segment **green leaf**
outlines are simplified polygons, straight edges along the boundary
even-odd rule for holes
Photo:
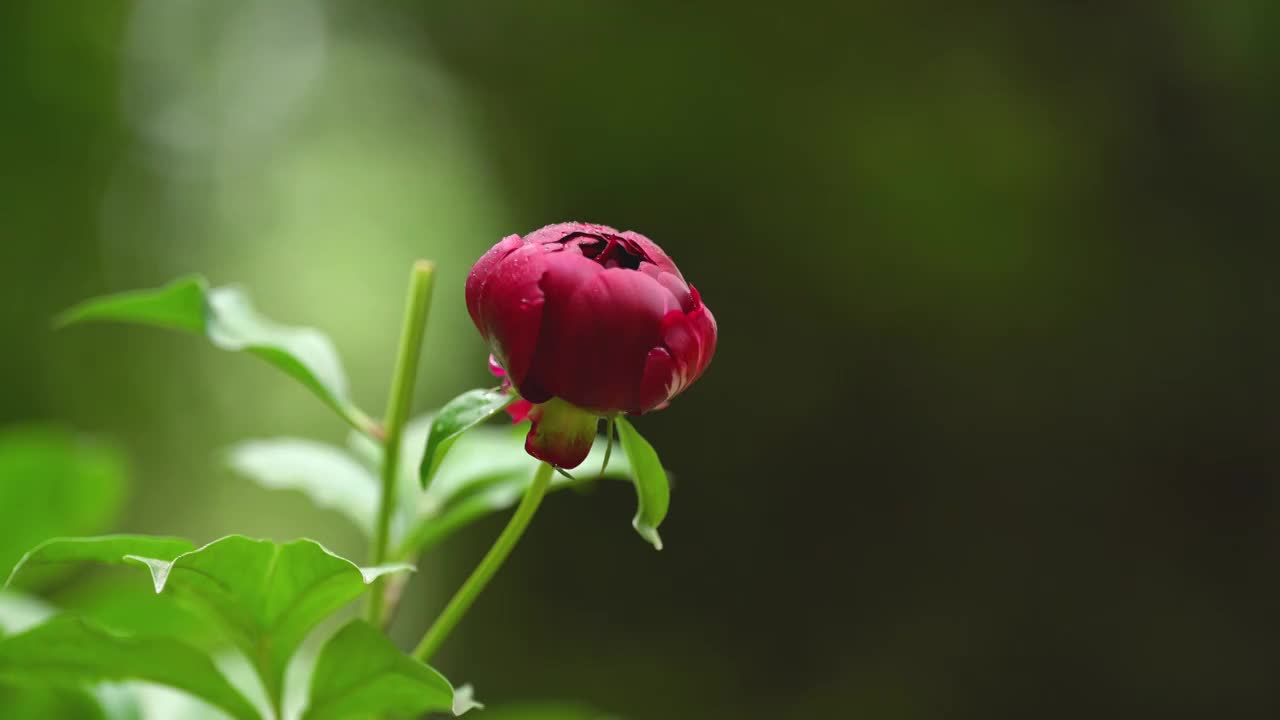
[[[415,518],[435,511],[497,477],[509,475],[532,475],[539,463],[524,451],[522,433],[498,424],[476,427],[456,439],[446,457],[441,460],[430,485],[424,491],[420,486],[418,474],[433,417],[424,417],[409,424],[405,431],[405,462],[400,479],[401,491],[409,493]]]
[[[24,682],[17,686],[7,688],[0,682],[0,716],[7,720],[46,720],[53,717],[62,720],[142,720],[130,698],[130,688],[116,684],[104,684],[91,688],[69,687],[58,688],[38,687]],[[24,632],[43,623],[55,614],[55,609],[40,599],[11,592],[0,592],[0,638]]]
[[[528,477],[504,476],[496,481],[485,483],[483,487],[451,503],[437,512],[425,516],[415,525],[399,550],[399,556],[404,557],[429,550],[459,530],[486,516],[514,506],[519,501],[532,478],[532,474]],[[567,486],[572,481],[557,475],[552,481],[552,488]]]
[[[446,458],[442,455],[430,487],[422,491],[418,475],[433,420],[431,416],[416,419],[405,428],[402,462],[397,481],[398,503],[391,530],[397,558],[407,558],[434,545],[481,518],[509,509],[519,502],[539,463],[525,452],[522,440],[528,426],[477,426],[454,440]],[[299,490],[319,506],[337,509],[369,535],[375,514],[378,485],[373,469],[381,460],[381,449],[364,435],[352,432],[347,449],[298,438],[277,438],[248,441],[233,447],[227,455],[234,470],[267,488]],[[551,490],[585,486],[600,478],[593,473],[602,467],[607,445],[597,442],[574,480],[560,476],[553,478]],[[632,467],[625,453],[614,451],[606,477],[633,481]]]
[[[179,638],[186,644],[211,654],[221,651],[239,652],[230,648],[230,642],[215,623],[175,601],[169,594],[157,595],[151,585],[141,581],[140,570],[132,562],[127,573],[98,573],[89,582],[77,583],[71,590],[59,592],[58,599],[62,612],[79,616],[115,633],[134,636],[153,636]]]
[[[242,442],[232,447],[227,454],[228,463],[233,470],[268,489],[298,490],[319,506],[335,510],[347,516],[368,536],[373,535],[380,487],[376,475],[344,449],[318,442],[296,438],[275,438]]]
[[[201,276],[189,275],[175,280],[160,288],[149,290],[134,290],[87,300],[65,311],[56,318],[55,324],[59,327],[90,321],[123,321],[203,334],[206,327],[206,281]]]
[[[58,688],[34,686],[27,683],[6,684],[0,681],[0,716],[7,720],[118,720],[105,712],[91,692],[82,688]]]
[[[132,535],[108,535],[95,537],[77,538],[56,538],[42,543],[24,555],[14,567],[3,588],[15,585],[28,573],[37,573],[42,569],[53,567],[64,567],[84,562],[93,562],[107,564],[125,564],[128,555],[141,555],[174,558],[195,548],[194,543],[178,538]]]
[[[391,536],[398,549],[395,557],[406,558],[443,540],[457,530],[485,516],[514,507],[531,480],[539,462],[523,451],[523,436],[528,427],[478,426],[457,438],[447,458],[440,463],[434,479],[425,493],[419,486],[418,471],[433,417],[417,418],[405,428],[403,456],[397,483],[399,498]],[[377,482],[373,469],[381,460],[381,448],[363,434],[352,432],[347,449],[297,438],[279,438],[249,441],[233,447],[227,454],[233,469],[267,488],[298,489],[319,506],[338,509],[369,535],[376,511]],[[631,481],[631,468],[623,453],[615,452],[607,476]],[[553,480],[552,490],[587,485],[599,478],[590,474],[579,474],[576,481],[558,476]],[[600,467],[606,450],[603,443],[598,443],[582,466],[590,471]]]
[[[23,633],[0,640],[0,677],[23,684],[74,687],[105,680],[144,680],[183,690],[224,710],[237,719],[253,720],[261,716],[247,699],[229,683],[205,655],[177,641],[161,638],[132,638],[113,634],[81,618],[60,616]]]
[[[446,404],[433,418],[425,449],[420,464],[419,476],[423,490],[428,488],[441,462],[454,443],[462,434],[501,411],[517,399],[515,395],[492,389],[475,389],[463,393]]]
[[[321,651],[312,676],[309,702],[301,720],[345,720],[351,718],[371,718],[391,714],[415,717],[428,712],[453,712],[455,695],[452,685],[434,669],[404,654],[382,633],[362,619],[351,622],[331,638]]]
[[[60,688],[37,687],[23,682],[22,687],[6,688],[0,685],[0,715],[6,720],[46,720],[50,718],[73,720],[80,718],[99,720],[143,720],[134,688],[119,684],[102,684],[89,688],[68,687]],[[0,638],[24,632],[46,621],[55,614],[54,608],[37,598],[10,592],[0,592]]]
[[[615,427],[616,423],[616,416],[611,416],[607,418],[605,425],[605,452],[601,467],[600,474],[604,475],[607,471],[614,445],[614,439],[616,435]]]
[[[107,720],[227,720],[227,715],[213,706],[190,695],[153,683],[134,682],[126,685],[125,689],[130,690],[141,707],[142,713],[134,717],[109,715]],[[240,687],[235,676],[215,660],[233,685]],[[247,683],[255,682],[250,668]]]
[[[100,707],[107,720],[147,720],[140,691],[142,687],[160,688],[158,685],[145,685],[141,682],[134,681],[129,683],[102,683],[90,688],[88,692]],[[183,693],[172,691],[176,695],[188,698],[193,705],[198,705],[225,718],[225,714],[217,711],[211,706]],[[187,716],[184,720],[196,720]]]
[[[409,557],[433,546],[458,530],[488,515],[509,509],[520,501],[538,466],[538,461],[524,452],[523,437],[527,424],[513,429],[477,427],[460,438],[425,493],[404,504],[417,510],[408,522],[408,529],[400,543],[396,557]],[[557,475],[552,481],[551,490],[587,485],[599,479],[589,471],[601,467],[605,449],[603,443],[597,443],[582,466],[587,472],[577,475],[576,480]],[[626,459],[616,454],[610,464],[608,476],[630,480],[631,466]],[[412,424],[406,431],[406,441],[417,431]]]
[[[669,503],[669,484],[668,479],[655,450],[624,417],[618,417],[616,424],[622,447],[631,463],[638,500],[638,508],[633,524],[638,533],[660,551],[663,545],[657,529],[667,514]]]
[[[157,594],[169,590],[221,624],[233,642],[252,660],[271,698],[280,698],[287,662],[304,638],[318,623],[366,591],[369,583],[384,574],[413,568],[402,564],[363,569],[310,540],[298,540],[284,544],[238,536],[229,536],[168,561],[150,557],[129,556],[149,568]]]
[[[90,534],[106,530],[113,524],[123,504],[125,485],[125,465],[119,453],[110,446],[86,439],[66,430],[50,427],[22,426],[0,430],[0,575],[6,575],[23,554],[38,543],[56,536]]]
[[[22,632],[44,621],[54,613],[53,609],[40,599],[12,592],[0,592],[0,638],[7,634],[14,634]]]
[[[244,291],[236,287],[224,287],[209,291],[207,298],[209,311],[206,332],[212,343],[225,350],[249,352],[265,360],[300,382],[357,428],[367,421],[349,400],[346,376],[335,348],[327,336],[312,328],[278,325],[261,316],[255,311]]]
[[[119,321],[186,331],[206,336],[216,346],[227,351],[241,351],[258,356],[300,382],[353,426],[365,432],[372,431],[373,422],[350,401],[348,394],[347,380],[335,348],[327,336],[311,328],[279,325],[257,314],[244,290],[233,286],[210,289],[202,276],[186,276],[158,289],[127,292],[88,300],[64,312],[56,321],[59,326],[95,321]]]

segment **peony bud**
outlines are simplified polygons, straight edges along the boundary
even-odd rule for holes
[[[524,237],[508,235],[479,259],[467,278],[466,299],[469,313],[513,387],[535,407],[529,413],[535,424],[525,445],[532,455],[567,469],[583,461],[594,438],[594,422],[589,437],[583,434],[584,415],[638,414],[661,408],[700,377],[714,354],[717,330],[714,317],[663,250],[643,235],[591,224],[563,223],[545,227]],[[567,407],[541,408],[555,398]]]

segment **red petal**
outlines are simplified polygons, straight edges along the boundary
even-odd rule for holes
[[[670,396],[674,396],[683,390],[692,380],[692,375],[700,365],[703,350],[701,338],[694,330],[687,314],[674,310],[664,318],[662,332],[664,345],[671,354],[676,369],[676,373],[670,391]]]
[[[624,269],[608,269],[600,272],[577,290],[555,320],[558,333],[545,339],[556,350],[555,363],[548,370],[550,386],[555,395],[581,407],[604,413],[631,410],[637,406],[641,378],[648,352],[659,343],[662,317],[676,305],[675,299],[654,279],[641,273]]]
[[[673,393],[671,392],[676,366],[670,353],[664,347],[655,347],[648,354],[641,380],[637,406],[631,409],[632,412],[640,413],[663,406]]]
[[[647,258],[651,262],[664,272],[669,273],[684,281],[683,277],[673,260],[654,242],[642,234],[632,231],[617,233],[621,237],[633,242]]]
[[[583,233],[599,235],[608,235],[617,234],[616,230],[607,226],[577,222],[564,222],[547,225],[526,235],[526,241],[539,244],[558,243],[566,236],[576,233]]]
[[[545,257],[546,271],[538,282],[544,301],[538,346],[528,372],[519,385],[522,395],[536,403],[541,403],[561,394],[557,380],[566,355],[566,348],[562,345],[563,327],[567,317],[566,310],[570,299],[577,290],[603,271],[599,265],[576,251],[549,253]]]
[[[482,336],[488,339],[488,329],[483,321],[480,309],[480,300],[483,290],[495,267],[510,254],[522,246],[523,242],[518,235],[509,235],[490,248],[474,265],[468,275],[465,288],[466,305],[471,316]]]
[[[679,276],[663,270],[656,265],[648,262],[642,262],[639,267],[639,271],[652,277],[656,280],[671,293],[683,311],[688,312],[694,309],[695,305],[690,288]]]
[[[467,280],[466,296],[469,313],[506,372],[504,387],[514,384],[526,402],[545,403],[557,397],[598,413],[624,411],[639,412],[661,407],[700,376],[714,356],[717,340],[716,321],[692,286],[687,285],[675,264],[658,245],[637,232],[619,232],[609,226],[574,222],[549,225],[525,236],[507,236],[476,263]],[[582,255],[584,245],[591,249],[592,259]],[[524,410],[512,405],[513,417]],[[644,257],[631,271],[636,256]]]
[[[690,324],[695,334],[699,337],[702,350],[701,356],[698,364],[691,374],[689,384],[698,379],[709,365],[715,353],[718,337],[718,331],[715,319],[708,307],[702,305],[694,290],[695,297],[698,301],[699,307],[689,315]]]
[[[670,363],[670,370],[661,355],[650,354],[642,385],[642,404],[644,410],[653,409],[683,391],[699,377],[710,362],[715,350],[716,330],[714,318],[694,292],[698,308],[688,314],[678,311],[669,312],[662,320],[662,347],[654,350],[667,352]],[[657,401],[660,385],[666,392],[665,397]],[[667,374],[664,382],[663,373]]]
[[[703,373],[712,362],[712,357],[716,356],[717,329],[716,324],[716,315],[712,315],[710,307],[703,305],[703,300],[694,287],[690,286],[690,290],[694,293],[694,300],[699,308],[689,313],[689,322],[703,344],[703,355],[694,374],[689,379],[690,383],[699,378],[703,377]]]
[[[532,361],[538,340],[544,299],[538,283],[546,269],[542,247],[535,245],[525,245],[499,262],[490,272],[479,299],[479,308],[483,327],[487,327],[490,345],[516,386],[520,388]]]

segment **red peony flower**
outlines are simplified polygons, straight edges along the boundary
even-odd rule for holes
[[[531,454],[564,468],[576,467],[588,453],[598,417],[623,413],[637,414],[661,408],[700,377],[714,354],[717,330],[714,317],[661,248],[641,234],[585,223],[562,223],[544,227],[523,238],[511,234],[483,255],[468,275],[465,297],[470,315],[519,394],[535,406],[529,412],[535,424],[525,445]],[[575,417],[573,429],[538,427],[556,400],[555,418]],[[564,412],[561,402],[583,412]]]

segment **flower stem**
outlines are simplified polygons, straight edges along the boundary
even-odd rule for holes
[[[390,528],[398,493],[396,485],[402,437],[413,396],[421,345],[429,310],[434,277],[434,264],[420,259],[413,267],[385,422],[385,441],[381,476],[382,484],[377,521],[371,555],[372,565],[379,565],[386,561],[390,537]],[[385,578],[374,580],[366,610],[369,622],[376,627],[381,627],[385,609]]]
[[[520,504],[504,529],[488,552],[452,598],[440,615],[426,632],[411,655],[425,664],[439,648],[501,566],[527,528],[549,487],[553,472],[553,466],[543,462],[539,467]]]

